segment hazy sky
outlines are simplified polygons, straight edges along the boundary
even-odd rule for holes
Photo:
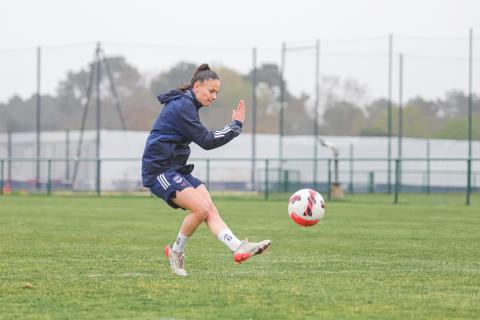
[[[447,87],[467,88],[467,77],[468,29],[473,28],[475,37],[474,56],[480,57],[480,1],[456,0],[338,0],[323,1],[307,0],[272,1],[250,0],[236,1],[216,0],[212,1],[188,0],[177,1],[147,0],[94,0],[71,1],[61,0],[1,0],[0,5],[0,32],[2,40],[0,44],[0,101],[5,101],[15,93],[25,97],[35,92],[35,46],[42,46],[42,92],[53,92],[59,80],[63,78],[67,70],[77,70],[86,65],[93,54],[94,43],[101,40],[108,54],[124,54],[129,62],[143,71],[152,73],[164,70],[180,60],[221,64],[233,67],[245,73],[251,66],[250,47],[259,46],[259,62],[279,62],[281,41],[287,41],[287,45],[312,44],[315,39],[321,39],[322,56],[321,61],[321,74],[336,74],[343,78],[356,78],[367,86],[372,96],[382,95],[386,90],[386,58],[378,56],[387,53],[387,35],[393,33],[395,53],[404,52],[407,56],[405,62],[405,76],[411,80],[405,89],[406,95],[422,93],[426,96],[439,96]],[[292,53],[287,58],[286,78],[294,89],[310,91],[313,79],[313,52]],[[480,61],[476,58],[475,84],[478,88]]]

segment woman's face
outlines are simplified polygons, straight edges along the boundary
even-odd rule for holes
[[[217,79],[209,79],[202,82],[200,81],[195,82],[193,86],[193,91],[197,100],[204,106],[209,106],[212,102],[216,100],[218,93],[220,89],[220,81]]]

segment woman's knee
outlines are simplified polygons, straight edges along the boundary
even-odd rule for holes
[[[192,210],[192,213],[196,214],[201,220],[206,220],[210,213],[210,208],[209,204],[205,202],[206,203],[201,203],[196,206],[195,210]]]
[[[214,218],[218,216],[219,216],[218,210],[217,209],[214,204],[210,202],[209,207],[209,211],[207,216],[207,220],[209,218]]]

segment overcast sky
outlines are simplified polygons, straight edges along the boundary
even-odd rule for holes
[[[15,93],[25,97],[35,92],[35,46],[42,46],[42,92],[51,93],[68,70],[77,70],[86,65],[93,54],[93,43],[102,41],[108,54],[124,54],[127,60],[144,72],[159,72],[182,60],[223,64],[246,72],[251,66],[250,47],[259,46],[259,62],[279,62],[281,41],[287,41],[287,45],[313,44],[314,39],[321,39],[322,56],[321,61],[322,74],[336,74],[343,78],[356,78],[367,86],[372,96],[382,95],[386,90],[386,58],[375,55],[387,53],[387,35],[393,33],[395,53],[404,52],[407,56],[405,63],[405,75],[410,81],[405,89],[407,95],[423,94],[428,97],[438,96],[448,88],[467,88],[468,29],[473,27],[475,39],[474,55],[480,58],[480,1],[456,0],[336,0],[325,1],[305,0],[274,1],[248,0],[237,1],[217,0],[213,1],[187,0],[178,1],[146,0],[86,0],[78,1],[56,0],[1,0],[0,5],[0,35],[0,101],[4,102]],[[314,59],[311,52],[292,53],[287,56],[287,80],[295,89],[310,91],[314,75],[312,70]],[[476,58],[474,85],[478,87],[480,61]]]

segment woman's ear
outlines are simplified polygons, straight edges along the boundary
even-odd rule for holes
[[[195,81],[192,87],[192,89],[198,90],[197,89],[199,88],[200,84],[200,82],[199,81]]]

